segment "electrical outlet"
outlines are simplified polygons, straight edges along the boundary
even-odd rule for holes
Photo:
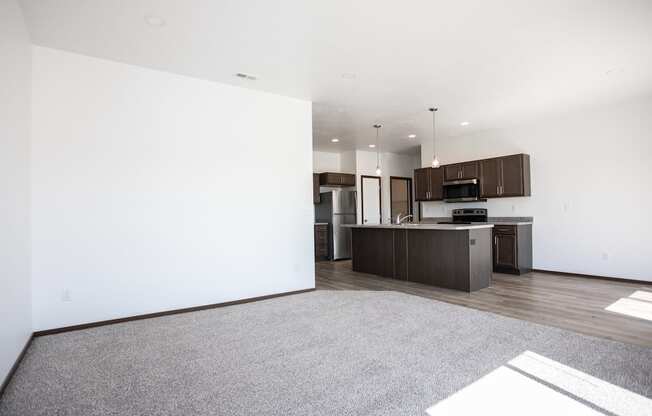
[[[514,212],[516,211],[516,206],[514,205],[511,206],[511,211]]]
[[[610,258],[609,257],[608,253],[604,252],[603,252],[601,256],[602,258],[602,260],[606,261]]]
[[[64,302],[72,302],[71,294],[69,290],[68,289],[64,289],[61,294],[61,301]]]
[[[563,210],[564,212],[568,212],[569,208],[569,204],[570,203],[566,202],[563,205]]]

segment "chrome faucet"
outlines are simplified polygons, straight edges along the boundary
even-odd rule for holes
[[[396,224],[399,225],[404,221],[408,219],[409,218],[413,218],[413,215],[407,215],[403,217],[402,218],[400,212],[397,216],[396,220]]]

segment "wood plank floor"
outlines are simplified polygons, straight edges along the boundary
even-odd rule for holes
[[[637,290],[652,293],[652,285],[621,282],[535,272],[520,276],[494,274],[492,287],[471,293],[467,293],[361,273],[353,272],[350,261],[318,262],[316,266],[316,286],[318,290],[391,290],[451,303],[515,318],[574,331],[581,333],[637,345],[652,347],[652,321],[608,311],[604,309],[622,298],[626,298]],[[648,302],[651,310],[652,302]]]

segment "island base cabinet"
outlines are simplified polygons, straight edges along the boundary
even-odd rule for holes
[[[433,232],[425,230],[414,230],[409,233],[408,240],[408,275],[410,281],[447,288],[468,291],[468,264],[465,260],[468,256],[468,231],[441,231]]]
[[[490,286],[492,271],[491,244],[491,228],[460,231],[441,231],[433,232],[425,230],[411,230],[408,234],[408,280],[440,287],[470,292]]]
[[[352,235],[352,266],[354,271],[374,274],[386,277],[394,277],[394,268],[393,237],[394,231],[390,229],[374,228],[352,228]]]
[[[394,273],[393,277],[400,280],[408,280],[408,230],[394,230],[393,240],[394,256]]]
[[[392,278],[470,292],[487,287],[491,284],[492,267],[491,228],[464,230],[423,230],[376,228],[352,228],[353,270],[357,272],[369,273]]]

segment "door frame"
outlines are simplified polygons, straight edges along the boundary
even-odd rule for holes
[[[414,208],[413,203],[413,190],[412,188],[413,182],[411,177],[394,176],[390,176],[390,220],[393,221],[393,215],[391,211],[392,203],[392,179],[408,180],[409,199],[408,201],[409,203],[409,212],[405,215],[414,215],[413,212]],[[414,216],[411,220],[414,221]]]
[[[376,179],[378,181],[379,199],[379,215],[381,225],[382,223],[382,181],[380,176],[364,175],[360,175],[361,205],[361,222],[363,225],[365,220],[364,215],[364,178],[372,179]]]

